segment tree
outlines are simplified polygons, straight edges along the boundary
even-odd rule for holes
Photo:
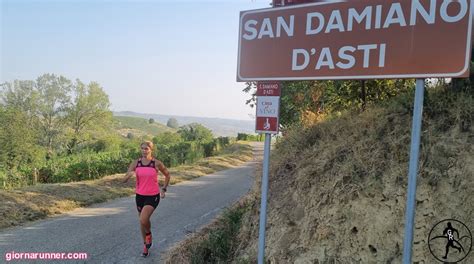
[[[382,102],[398,94],[408,91],[414,87],[414,80],[396,79],[398,80],[369,80],[361,81],[357,80],[341,81],[288,81],[282,82],[282,86],[280,108],[280,125],[282,130],[294,125],[299,125],[307,123],[311,123],[327,114],[337,112],[350,110],[355,111],[364,111],[368,104]],[[246,101],[252,108],[255,104],[256,98],[255,94],[256,88],[255,83],[246,83],[247,87],[243,91],[251,94],[251,98]]]
[[[246,82],[245,84],[246,86],[242,91],[246,93],[250,93],[251,96],[252,97],[247,100],[246,99],[246,104],[253,108],[255,106],[256,100],[256,82]]]
[[[167,132],[160,134],[152,139],[153,143],[159,147],[160,146],[176,144],[183,141],[183,140],[180,135],[181,134],[176,133]]]
[[[109,109],[110,103],[107,95],[99,84],[95,82],[86,85],[79,80],[72,87],[73,99],[66,107],[66,119],[70,128],[69,139],[67,145],[68,152],[72,153],[77,146],[91,138],[94,132],[105,129],[112,123],[112,114]]]
[[[21,111],[29,117],[30,121],[35,118],[36,113],[38,105],[38,93],[35,89],[35,81],[28,81],[16,80],[12,83],[6,82],[0,85],[2,91],[0,97],[0,102],[4,105],[9,108],[13,108]]]
[[[196,123],[194,123],[187,125],[183,126],[178,130],[178,134],[180,134],[182,139],[185,141],[190,141],[207,142],[212,141],[213,137],[212,131],[200,124]]]
[[[64,119],[66,106],[69,102],[70,98],[68,94],[71,88],[71,81],[62,76],[57,76],[53,74],[45,74],[39,77],[38,77],[35,84],[38,95],[36,114],[38,117],[42,136],[41,137],[41,142],[47,149],[47,154],[46,158],[49,159],[52,155],[56,146],[60,144],[60,138],[64,135],[65,124]]]
[[[156,121],[152,118],[150,118],[148,121],[149,124],[152,124]]]
[[[179,126],[178,122],[175,118],[171,118],[167,121],[167,125],[168,127],[176,129],[180,127]]]
[[[0,105],[0,164],[4,165],[6,169],[10,170],[15,169],[21,164],[32,164],[40,159],[39,154],[41,151],[37,144],[38,138],[38,134],[36,130],[28,125],[29,116],[24,112],[18,109],[11,107],[7,107]]]

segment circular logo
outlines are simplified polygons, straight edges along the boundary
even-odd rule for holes
[[[437,223],[430,231],[428,239],[428,244],[431,254],[438,260],[445,263],[457,263],[467,257],[472,248],[472,236],[470,231],[464,223],[454,219],[446,219]]]

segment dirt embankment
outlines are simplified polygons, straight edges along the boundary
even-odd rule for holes
[[[268,206],[266,259],[271,263],[402,263],[407,181],[411,128],[412,102],[409,97],[388,107],[371,109],[361,114],[352,114],[318,123],[309,128],[292,131],[278,143],[272,154],[271,162]],[[417,191],[413,254],[412,261],[416,263],[438,263],[429,251],[428,238],[431,228],[442,219],[453,218],[465,223],[474,235],[474,124],[474,102],[472,94],[454,94],[444,91],[428,93],[425,100]],[[259,198],[257,194],[251,211],[245,216],[239,238],[241,244],[235,255],[235,262],[253,262],[257,255]],[[472,251],[462,263],[474,263],[474,255]],[[448,260],[456,260],[457,250],[451,249]],[[444,245],[437,247],[439,258],[444,254]],[[464,247],[469,250],[469,242],[464,240]]]

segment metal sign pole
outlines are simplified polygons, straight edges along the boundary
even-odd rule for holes
[[[265,242],[266,215],[267,202],[268,184],[269,159],[270,154],[270,150],[271,134],[267,133],[265,135],[264,151],[263,172],[261,186],[261,204],[260,211],[259,234],[258,258],[258,264],[264,264]]]
[[[424,92],[424,79],[416,79],[416,85],[412,126],[411,144],[409,168],[408,186],[405,219],[405,235],[404,239],[403,262],[405,264],[411,264],[412,251],[413,235],[415,212],[416,187],[419,153],[421,130]]]

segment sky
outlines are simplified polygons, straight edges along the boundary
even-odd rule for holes
[[[42,74],[51,73],[87,83],[93,81],[98,82],[109,96],[111,110],[183,116],[213,117],[246,120],[253,120],[256,111],[244,103],[250,96],[242,91],[246,84],[236,82],[239,18],[239,11],[270,7],[270,0],[127,0],[0,0],[1,28],[0,51],[0,83],[16,80],[34,80]]]

